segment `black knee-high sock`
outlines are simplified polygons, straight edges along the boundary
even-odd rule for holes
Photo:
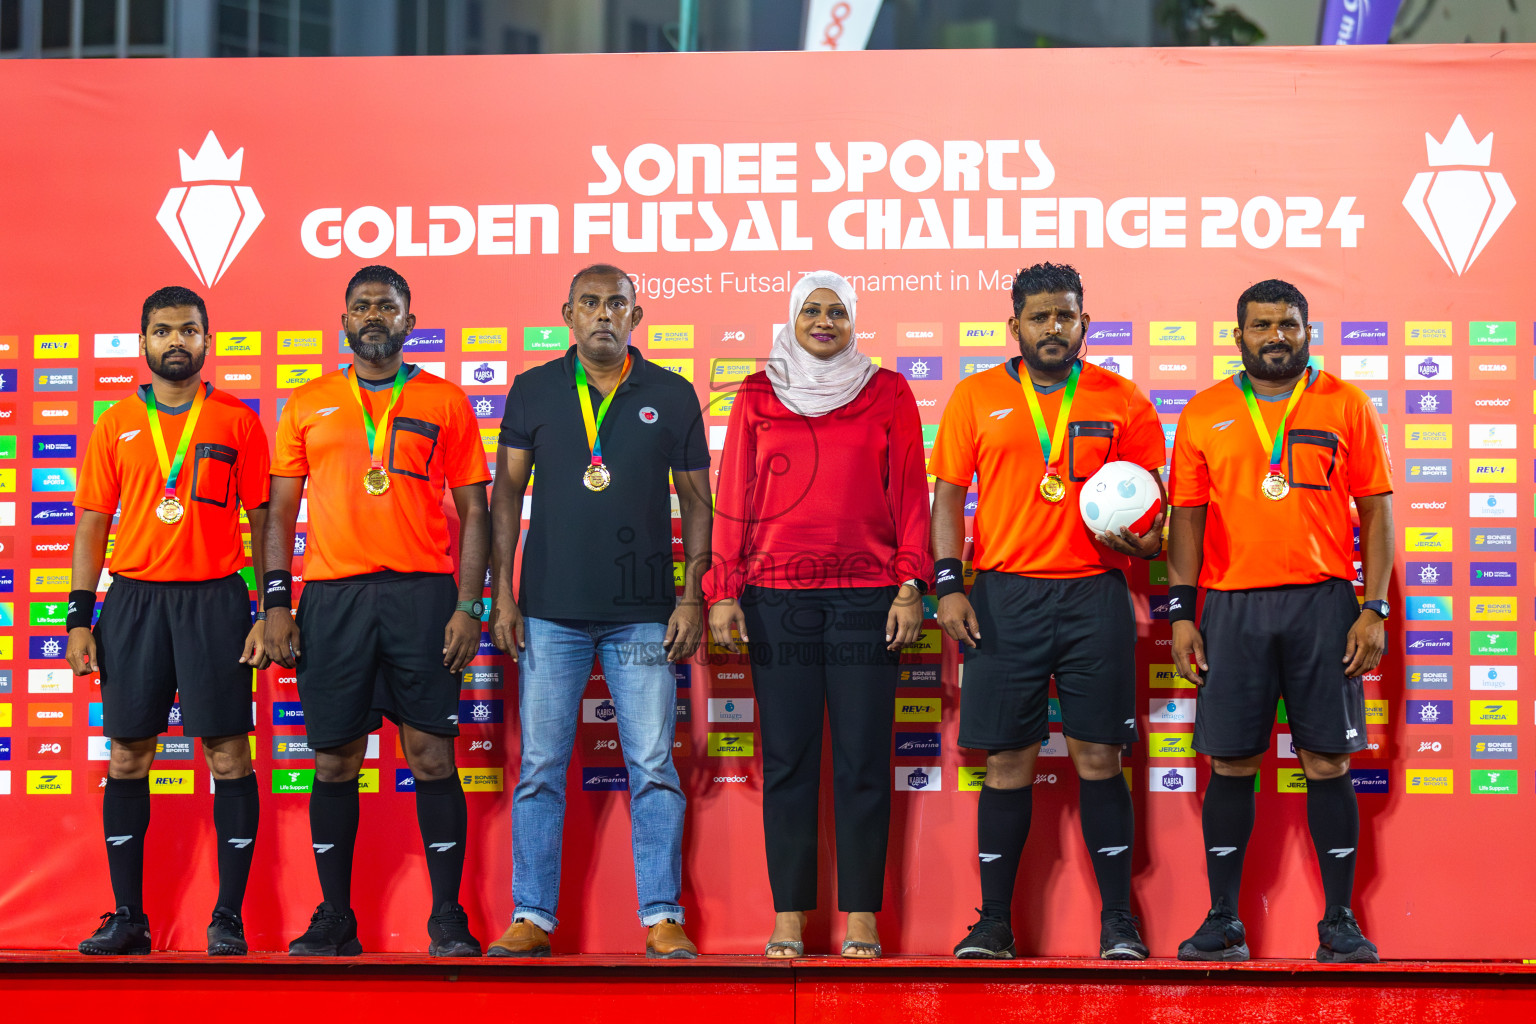
[[[259,818],[258,782],[254,773],[241,778],[216,781],[213,812],[218,849],[217,859],[219,882],[217,906],[239,913],[243,903],[253,857]]]
[[[431,883],[433,911],[437,911],[444,903],[457,903],[464,865],[467,830],[467,806],[459,775],[455,773],[438,780],[416,780],[416,810]]]
[[[1032,785],[1006,791],[983,785],[979,798],[977,829],[983,916],[1011,923],[1011,907],[1018,868],[1030,827],[1032,815]]]
[[[109,871],[116,906],[127,907],[135,916],[143,912],[143,898],[142,894],[144,837],[150,820],[150,791],[148,778],[122,779],[109,777],[104,788],[103,805],[103,822]]]
[[[1359,830],[1358,804],[1351,776],[1347,773],[1331,780],[1307,780],[1307,818],[1320,866],[1326,905],[1348,907],[1351,903]]]
[[[309,811],[313,850],[324,900],[340,911],[349,910],[353,859],[359,817],[358,779],[342,782],[327,782],[316,780],[312,789]]]
[[[1113,777],[1102,780],[1080,779],[1080,806],[1082,834],[1091,856],[1104,911],[1118,910],[1129,911],[1134,835],[1134,811],[1129,790],[1123,774],[1117,773]]]
[[[1245,850],[1252,831],[1255,814],[1254,776],[1222,776],[1213,772],[1205,795],[1202,816],[1209,889],[1212,907],[1222,898],[1234,914],[1237,910]]]

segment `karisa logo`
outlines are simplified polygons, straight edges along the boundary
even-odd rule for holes
[[[264,218],[264,212],[251,187],[231,183],[240,181],[244,148],[227,157],[213,130],[208,132],[195,159],[179,149],[181,176],[184,186],[170,188],[156,218],[200,282],[210,287],[219,281]]]
[[[1476,141],[1459,113],[1442,141],[1437,142],[1429,132],[1424,133],[1429,167],[1458,169],[1418,172],[1402,202],[1405,208],[1445,263],[1459,276],[1467,271],[1517,203],[1501,173],[1471,169],[1489,167],[1492,157],[1493,132],[1488,133],[1481,141]]]

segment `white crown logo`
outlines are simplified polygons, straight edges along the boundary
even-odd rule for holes
[[[238,181],[242,173],[243,147],[227,157],[214,132],[210,130],[196,156],[190,158],[185,150],[179,150],[181,178],[185,185],[168,190],[156,219],[202,284],[211,287],[221,278],[262,221],[265,214],[251,187],[227,183]]]
[[[1493,138],[1492,131],[1480,142],[1475,141],[1462,116],[1458,115],[1442,141],[1437,142],[1429,132],[1424,133],[1429,167],[1453,166],[1489,166],[1491,162]]]
[[[1517,203],[1502,173],[1469,169],[1489,166],[1492,159],[1493,132],[1489,132],[1480,142],[1475,140],[1463,117],[1458,114],[1443,140],[1437,142],[1429,132],[1425,136],[1428,166],[1453,169],[1417,173],[1403,201],[1404,207],[1448,267],[1459,276],[1468,270]]]
[[[209,131],[196,157],[189,157],[184,149],[179,151],[182,182],[223,181],[239,181],[243,159],[243,147],[230,156],[226,156],[214,132]]]

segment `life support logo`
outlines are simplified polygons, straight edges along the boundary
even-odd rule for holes
[[[641,422],[650,425],[655,424],[659,419],[659,414],[655,408],[647,406],[639,410],[638,415]]]
[[[1488,133],[1481,141],[1475,141],[1462,116],[1458,114],[1443,140],[1437,142],[1429,132],[1425,133],[1428,166],[1432,168],[1455,168],[1418,172],[1403,200],[1404,207],[1448,267],[1458,276],[1466,273],[1517,203],[1501,173],[1473,169],[1489,167],[1492,160],[1493,132]]]
[[[218,282],[264,218],[264,212],[251,187],[237,184],[242,172],[243,147],[227,157],[214,132],[210,130],[195,158],[179,149],[181,176],[184,186],[170,188],[155,218],[201,283],[210,287]]]

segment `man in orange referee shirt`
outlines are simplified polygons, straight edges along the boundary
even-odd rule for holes
[[[1205,794],[1203,820],[1211,909],[1203,925],[1177,951],[1184,960],[1244,960],[1250,955],[1237,910],[1244,854],[1255,816],[1254,777],[1268,747],[1278,699],[1284,698],[1292,739],[1307,781],[1308,823],[1320,864],[1326,906],[1315,957],[1322,962],[1377,962],[1376,946],[1363,937],[1350,907],[1360,826],[1349,756],[1367,745],[1362,675],[1377,667],[1385,647],[1386,600],[1393,557],[1390,464],[1375,409],[1360,389],[1310,365],[1307,299],[1290,283],[1268,279],[1251,286],[1238,298],[1235,337],[1245,370],[1191,398],[1179,418],[1172,465],[1169,546],[1170,614],[1176,670],[1199,687],[1194,749],[1210,757],[1213,771]],[[1365,601],[1357,605],[1350,505],[1358,508]],[[1200,625],[1195,620],[1197,587],[1207,590]]]
[[[361,953],[351,898],[352,862],[358,822],[358,779],[370,734],[388,717],[395,723],[414,781],[417,813],[433,894],[427,929],[431,956],[480,956],[459,898],[467,828],[466,802],[454,759],[461,671],[478,652],[488,549],[487,462],[467,397],[459,387],[402,360],[403,343],[415,324],[406,280],[386,266],[358,270],[347,286],[342,325],[353,352],[353,364],[298,388],[282,412],[275,449],[264,586],[268,653],[285,667],[295,667],[308,741],[315,751],[316,773],[310,801],[312,844],[323,897],[305,934],[290,944],[291,955],[338,956]],[[302,596],[296,622],[291,611],[291,561],[295,524],[308,480],[308,527]],[[443,497],[450,490],[459,518],[457,584]]]
[[[252,622],[249,589],[239,573],[245,562],[239,519],[242,506],[250,520],[253,567],[261,563],[269,467],[267,440],[254,411],[200,379],[208,344],[208,320],[204,300],[186,288],[164,287],[142,304],[140,346],[152,379],[105,413],[92,432],[79,478],[66,658],[77,676],[100,671],[104,731],[110,739],[110,759],[102,806],[108,865],[117,908],[78,949],[92,955],[149,954],[150,936],[142,895],[144,837],[150,818],[149,773],[177,694],[184,736],[201,736],[206,763],[216,781],[213,814],[218,846],[219,893],[207,935],[209,955],[239,955],[248,951],[240,915],[257,832],[259,804],[250,751],[252,668],[266,667],[262,621]],[[120,511],[111,569],[114,578],[93,633],[91,624],[113,516]]]
[[[1093,536],[1081,520],[1077,496],[1082,483],[1108,461],[1132,461],[1159,476],[1166,447],[1152,403],[1128,380],[1080,359],[1090,319],[1083,311],[1083,284],[1074,268],[1045,263],[1022,269],[1013,284],[1009,333],[1019,344],[1021,357],[961,381],[945,409],[928,470],[936,476],[932,527],[940,626],[963,647],[965,666],[959,744],[989,752],[977,824],[982,896],[981,918],[954,950],[960,958],[1008,958],[1015,955],[1010,915],[1015,879],[1030,825],[1036,759],[1048,732],[1048,685],[1055,675],[1067,748],[1080,779],[1081,824],[1102,897],[1100,952],[1105,959],[1142,959],[1148,956],[1129,905],[1134,812],[1120,763],[1120,747],[1136,738],[1135,621],[1123,569],[1160,553],[1162,517],[1158,514],[1144,535]],[[974,478],[978,492],[973,560],[977,578],[968,600],[962,585],[965,495]]]

